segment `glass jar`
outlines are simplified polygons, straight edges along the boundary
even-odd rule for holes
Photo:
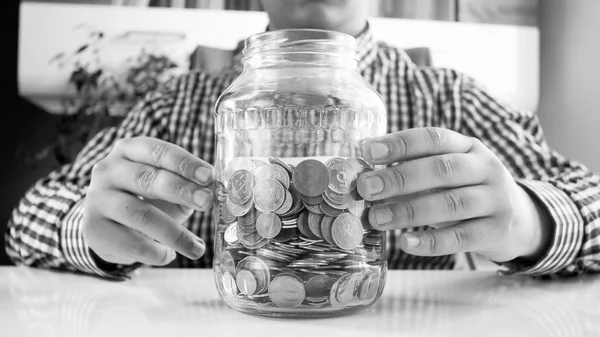
[[[251,35],[245,42],[242,73],[219,98],[216,104],[216,162],[217,186],[214,213],[216,231],[213,270],[218,291],[222,299],[232,308],[250,314],[281,317],[312,317],[335,316],[356,311],[375,303],[383,290],[387,268],[385,257],[385,233],[372,230],[368,223],[368,203],[356,191],[356,180],[362,172],[376,169],[362,159],[361,141],[368,137],[383,135],[386,131],[387,121],[385,105],[381,97],[358,73],[356,41],[352,36],[338,32],[303,29],[289,29]]]

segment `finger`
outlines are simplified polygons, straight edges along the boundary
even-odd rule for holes
[[[360,175],[357,181],[357,190],[360,195],[367,200],[377,200],[394,196],[411,194],[431,189],[446,188],[478,184],[484,182],[486,178],[487,170],[483,169],[480,157],[472,154],[455,153],[422,158],[409,161],[384,169],[364,173]]]
[[[115,152],[132,161],[154,166],[170,171],[191,181],[194,181],[204,186],[211,184],[214,177],[214,169],[210,164],[191,154],[179,146],[155,138],[147,137],[138,137],[134,138],[124,139],[119,140],[115,146]]]
[[[189,208],[185,206],[168,202],[163,200],[157,199],[144,199],[149,203],[153,205],[165,213],[174,220],[175,223],[182,223],[190,217],[193,213],[193,209]]]
[[[144,164],[124,160],[120,160],[117,165],[120,165],[119,171],[121,174],[115,175],[111,180],[115,187],[122,189],[130,193],[150,199],[160,199],[172,203],[181,205],[201,211],[206,211],[212,206],[213,196],[213,190],[209,187],[203,187],[172,172]]]
[[[406,198],[402,201],[392,204],[381,204],[372,206],[369,211],[369,221],[373,228],[381,230],[388,230],[422,226],[447,222],[458,221],[487,216],[493,214],[498,203],[494,199],[494,193],[491,187],[481,185],[453,189],[439,190],[432,193],[419,195],[412,198]]]
[[[457,132],[442,128],[425,127],[427,128],[415,128],[368,139],[364,143],[362,147],[364,159],[373,164],[378,164],[383,165],[430,156],[451,153],[466,153],[471,149],[473,142],[473,138],[465,136]]]
[[[479,218],[462,222],[454,226],[418,232],[405,233],[400,236],[400,248],[404,251],[409,254],[420,256],[438,256],[466,252],[478,251],[493,246],[497,240],[496,229],[492,218]]]
[[[115,194],[106,199],[106,204],[103,206],[111,212],[106,212],[113,221],[134,229],[163,244],[174,249],[181,254],[191,259],[198,259],[205,253],[205,242],[179,223],[177,223],[167,214],[148,202],[143,201],[133,196],[121,193],[113,193]]]
[[[85,241],[95,253],[105,261],[118,264],[131,264],[135,262],[140,262],[144,264],[158,266],[166,265],[175,259],[176,255],[175,251],[141,233],[117,223],[109,219],[95,219],[93,224],[88,223],[87,228],[83,232]]]

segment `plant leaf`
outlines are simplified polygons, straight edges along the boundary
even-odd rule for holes
[[[90,45],[86,44],[82,46],[78,49],[77,50],[75,53],[75,54],[79,54],[87,49],[89,46]]]

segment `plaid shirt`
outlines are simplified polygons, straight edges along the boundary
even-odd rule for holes
[[[545,141],[537,116],[532,112],[513,109],[493,98],[468,77],[453,70],[416,67],[404,51],[374,40],[368,27],[357,39],[359,50],[359,66],[361,74],[383,97],[388,109],[388,132],[394,132],[410,128],[433,126],[447,128],[479,139],[497,155],[520,185],[534,196],[550,216],[554,230],[550,250],[533,265],[523,266],[507,263],[508,272],[532,275],[569,275],[600,270],[600,177],[575,161],[569,160],[552,150]],[[93,166],[108,154],[118,139],[139,136],[155,137],[174,143],[210,163],[214,163],[214,127],[213,108],[218,97],[240,73],[239,54],[229,67],[216,75],[195,70],[147,96],[133,109],[119,126],[105,129],[91,140],[72,163],[57,170],[37,182],[24,196],[12,214],[6,235],[6,250],[16,264],[75,271],[115,278],[125,278],[132,267],[108,272],[96,263],[82,236],[81,225],[83,205]],[[387,234],[387,259],[390,268],[418,269],[452,269],[456,261],[456,256],[418,257],[403,253],[398,246],[401,229]],[[178,256],[180,267],[211,267],[214,226],[210,214],[195,212],[185,225],[205,240],[209,249],[201,259],[194,261]]]

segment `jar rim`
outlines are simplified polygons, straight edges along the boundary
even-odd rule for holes
[[[291,29],[285,29],[263,32],[252,35],[245,40],[242,53],[246,56],[259,52],[287,49],[297,47],[301,48],[309,45],[317,50],[320,49],[328,49],[337,48],[356,53],[357,49],[357,43],[355,38],[351,35],[344,33],[330,30],[312,29],[299,29],[293,28]]]

